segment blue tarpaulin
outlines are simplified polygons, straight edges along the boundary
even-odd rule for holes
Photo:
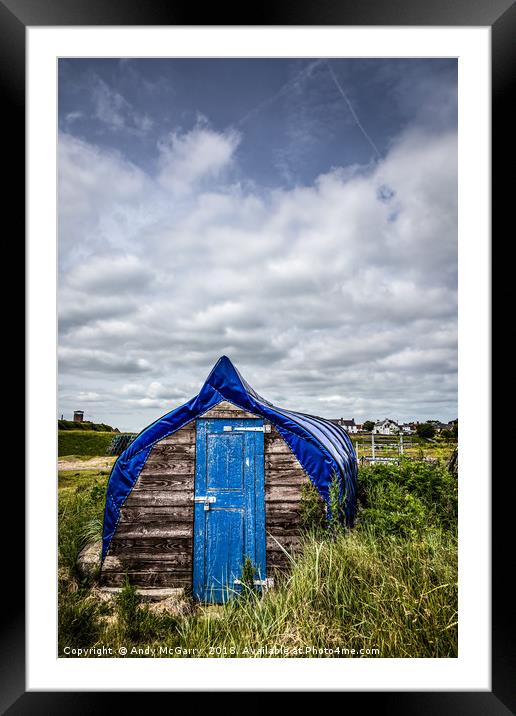
[[[245,410],[261,416],[275,426],[295,455],[324,500],[329,503],[329,489],[334,473],[340,481],[342,493],[345,497],[344,508],[346,520],[351,526],[355,518],[357,463],[354,448],[345,430],[326,419],[279,408],[257,394],[245,380],[227,357],[223,356],[219,359],[206,380],[199,394],[188,402],[163,416],[142,431],[118,458],[113,468],[108,482],[103,530],[103,560],[106,555],[117,526],[122,506],[133,488],[154,444],[199,417],[222,401],[227,400]]]

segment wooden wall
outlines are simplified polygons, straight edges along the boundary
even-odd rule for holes
[[[104,586],[117,587],[123,584],[126,571],[131,583],[145,588],[192,587],[192,574],[195,456],[195,421],[155,444],[132,491],[122,508],[119,523],[103,565],[101,582]],[[275,540],[291,552],[299,546],[300,529],[299,525],[301,485],[309,480],[297,459],[272,425],[271,431],[264,434],[265,472],[266,542],[267,576],[273,576],[278,571],[288,568],[288,559]],[[203,415],[203,418],[251,418],[256,417],[225,401]]]
[[[101,582],[104,586],[117,587],[123,584],[126,571],[131,583],[141,587],[190,587],[192,582],[193,527],[193,507],[195,464],[195,420],[170,436],[155,444],[133,489],[122,507],[118,526],[103,564]]]
[[[278,542],[289,552],[295,551],[299,546],[300,538],[300,514],[301,486],[309,480],[299,462],[273,425],[270,433],[264,434],[266,523],[266,545],[267,577],[274,576],[275,571],[288,569],[289,560],[278,544]]]

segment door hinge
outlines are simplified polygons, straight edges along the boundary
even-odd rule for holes
[[[264,425],[266,426],[254,427],[235,427],[234,430],[236,431],[259,432],[267,433],[271,431],[270,425]],[[225,430],[231,426],[225,426],[224,429]]]
[[[197,496],[195,497],[194,498],[194,502],[201,503],[205,504],[204,505],[204,510],[207,511],[210,509],[210,504],[215,503],[216,501],[216,497],[214,496]]]

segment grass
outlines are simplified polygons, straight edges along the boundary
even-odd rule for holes
[[[73,430],[58,430],[58,456],[73,456],[77,459],[94,456],[105,456],[107,449],[116,433],[112,432],[104,432]]]
[[[444,439],[440,437],[429,439],[414,436],[404,436],[403,454],[405,458],[420,461],[428,459],[433,460],[448,460],[457,445],[456,441]],[[399,457],[398,436],[381,436],[375,435],[375,457]],[[359,459],[365,455],[372,455],[371,435],[350,435],[353,445],[358,452]]]
[[[377,465],[359,469],[360,508],[355,529],[325,532],[316,513],[312,527],[307,525],[302,552],[293,559],[291,573],[262,596],[248,589],[245,597],[217,607],[194,605],[186,597],[178,614],[141,603],[133,587],[127,584],[114,602],[102,602],[92,581],[81,580],[74,567],[78,551],[99,532],[107,471],[82,471],[61,473],[59,477],[59,608],[59,653],[63,657],[65,646],[100,649],[108,646],[116,657],[121,646],[129,649],[127,656],[172,657],[258,657],[281,656],[308,657],[457,657],[457,587],[456,484],[443,463],[403,462],[399,465]]]

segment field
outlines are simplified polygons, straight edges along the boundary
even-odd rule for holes
[[[439,437],[431,439],[421,438],[415,435],[411,436],[404,436],[401,444],[398,436],[388,436],[374,435],[375,457],[399,457],[401,450],[404,457],[416,460],[432,460],[439,459],[448,460],[457,445],[456,441],[443,439]],[[372,442],[370,434],[349,435],[359,459],[364,456],[372,456]]]
[[[118,433],[110,432],[104,432],[77,430],[58,430],[58,456],[105,456],[107,447],[109,446],[113,438]]]
[[[186,598],[176,604],[142,604],[133,587],[126,586],[117,598],[106,599],[96,587],[95,578],[81,579],[75,566],[78,553],[85,544],[100,537],[105,490],[109,469],[60,471],[59,475],[59,656],[78,655],[69,649],[84,649],[81,656],[120,656],[119,648],[128,648],[127,656],[262,657],[278,656],[323,657],[457,657],[457,485],[442,459],[432,462],[402,460],[400,464],[361,467],[359,477],[360,508],[355,529],[327,531],[315,527],[307,532],[302,553],[293,558],[290,575],[261,597],[250,591],[244,597],[223,606],[200,607]]]

